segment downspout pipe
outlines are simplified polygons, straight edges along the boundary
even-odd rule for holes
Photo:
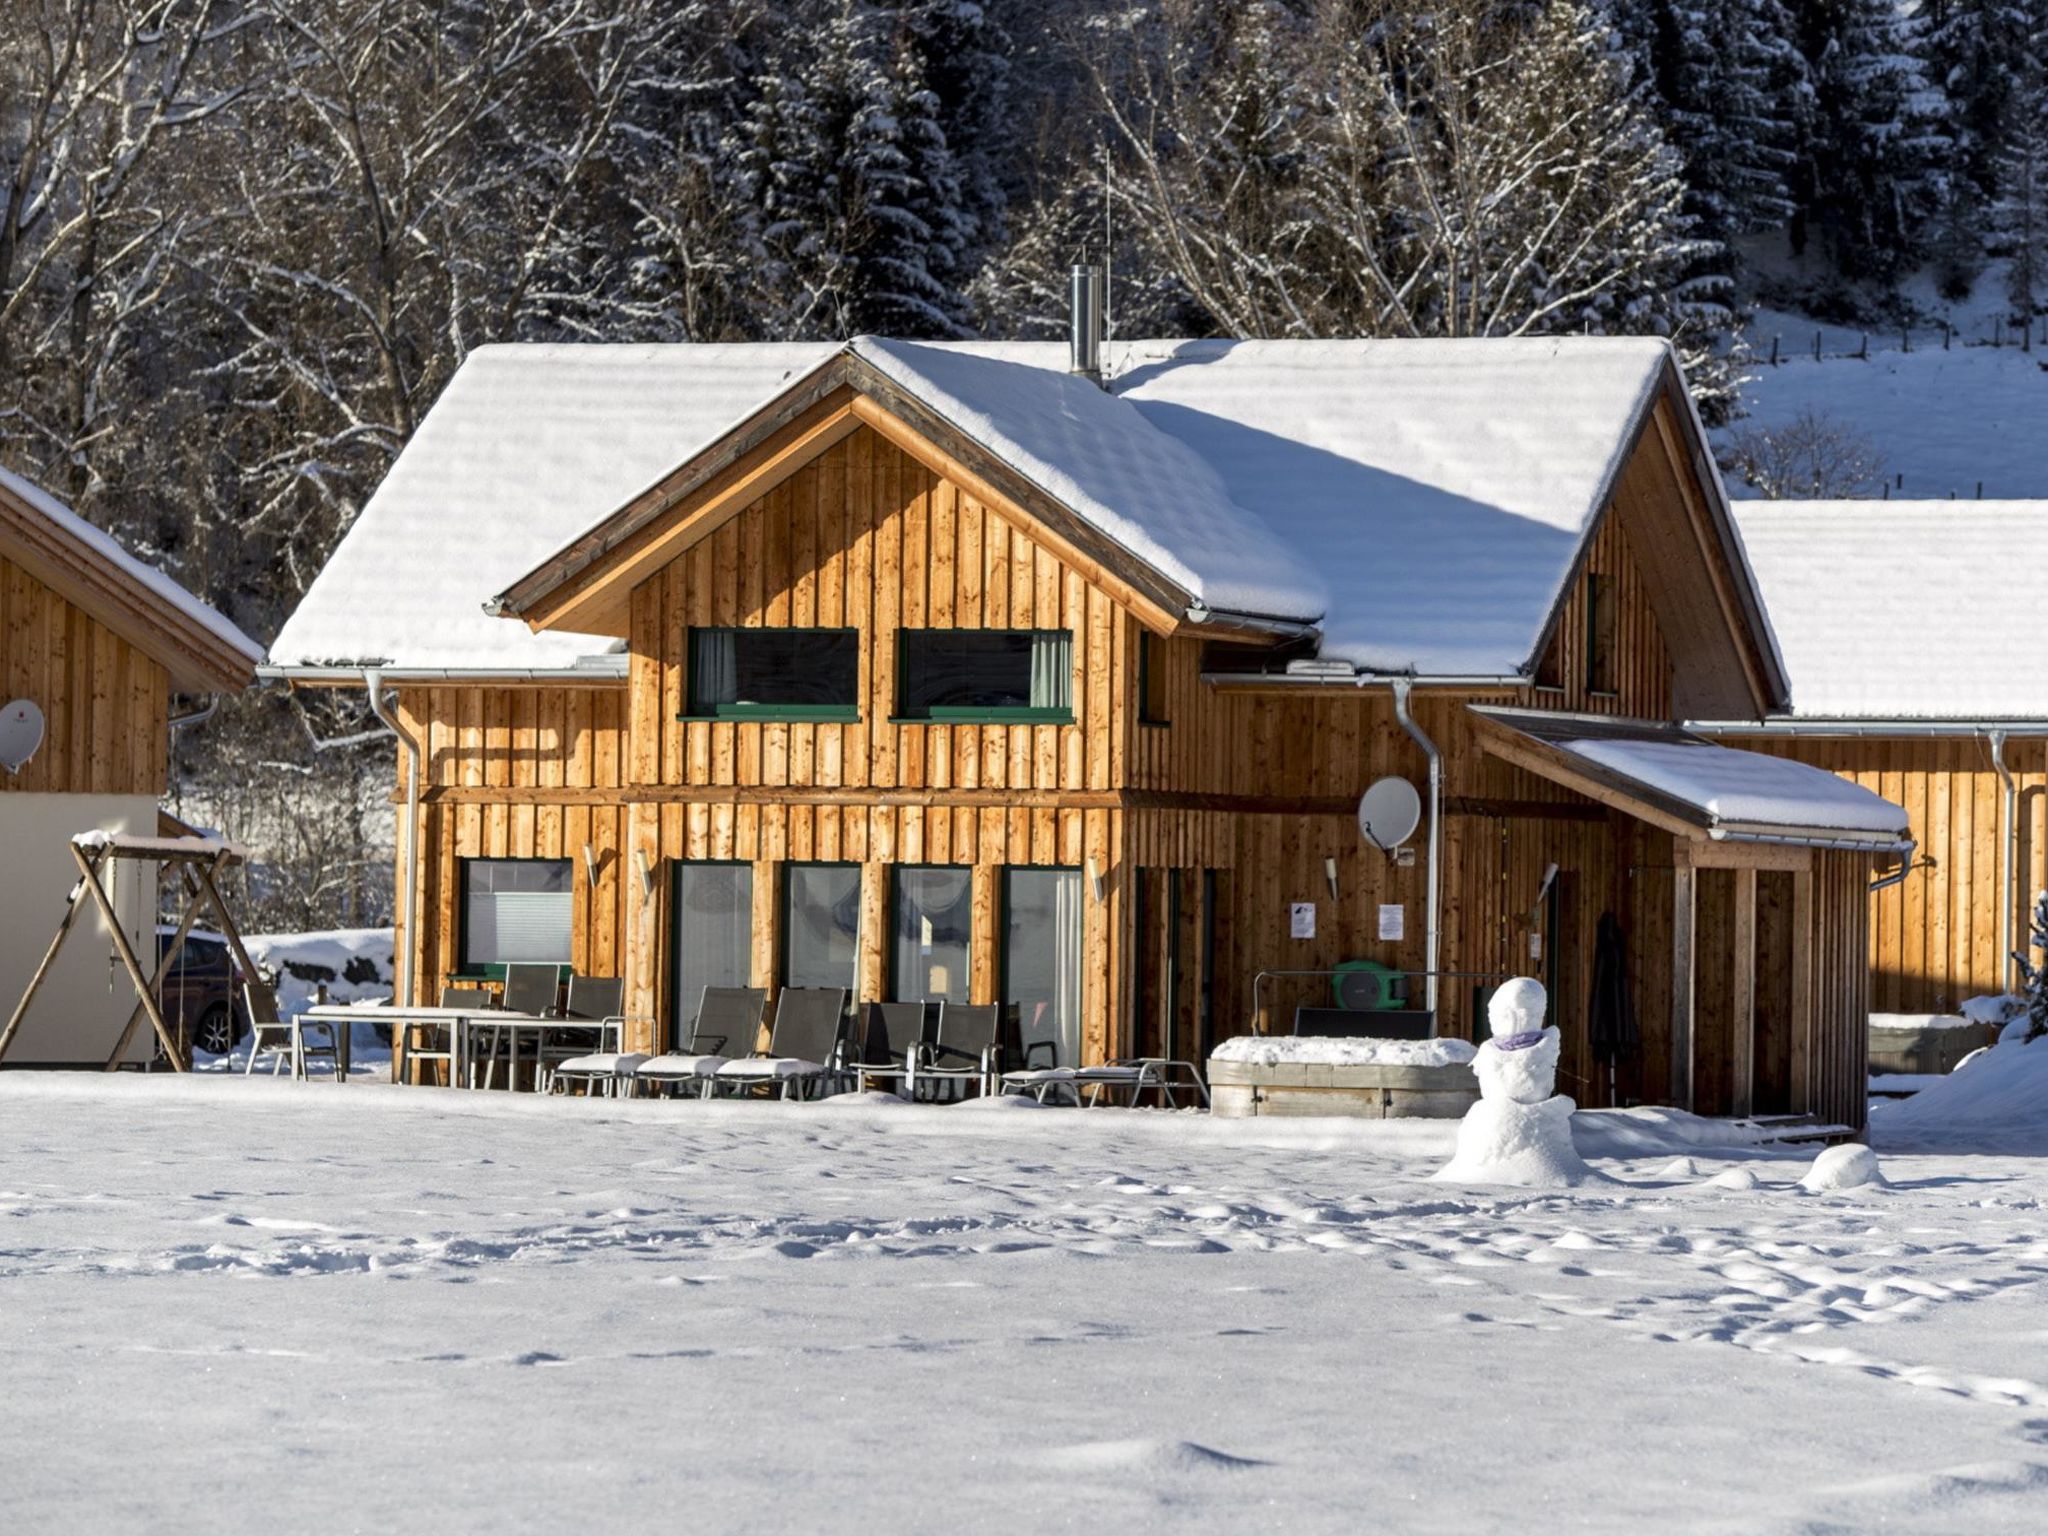
[[[1988,735],[1991,762],[2003,785],[2000,848],[2000,889],[2001,893],[2000,942],[2002,987],[2009,992],[2013,990],[2014,945],[2013,930],[2016,865],[2014,854],[2017,814],[2017,783],[2004,758],[2009,733],[1995,728]]]
[[[404,882],[400,910],[406,940],[399,956],[398,1001],[404,1006],[415,1005],[413,957],[419,940],[414,909],[418,872],[418,847],[417,824],[421,754],[419,742],[402,727],[385,688],[382,669],[370,668],[362,672],[372,713],[398,738],[407,758],[404,870]]]
[[[1424,753],[1428,766],[1429,824],[1425,905],[1426,1003],[1435,1031],[1439,997],[1440,944],[1440,854],[1442,783],[1442,759],[1438,747],[1412,716],[1409,706],[1413,680],[1397,677],[1390,680],[1396,717],[1405,731]]]

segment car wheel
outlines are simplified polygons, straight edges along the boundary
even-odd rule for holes
[[[191,1040],[194,1047],[213,1055],[227,1055],[232,1051],[236,1037],[234,1013],[227,1004],[217,1003],[206,1011],[193,1030]]]

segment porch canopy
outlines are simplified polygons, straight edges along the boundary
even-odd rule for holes
[[[1684,837],[1730,843],[1788,844],[1897,855],[1912,848],[1907,814],[1901,807],[1828,771],[1790,759],[1718,745],[1681,728],[1611,717],[1474,706],[1471,711],[1482,721],[1481,736],[1489,752],[1563,786]]]

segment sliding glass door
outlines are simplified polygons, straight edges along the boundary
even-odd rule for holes
[[[972,927],[971,873],[959,866],[900,866],[895,870],[893,996],[900,1001],[941,1000],[964,1004],[969,1001],[969,950]]]
[[[791,863],[786,869],[783,894],[782,932],[784,985],[854,989],[856,985],[862,869],[856,864]]]
[[[1016,866],[1005,869],[1002,968],[1005,1001],[1018,1005],[1026,1047],[1041,1040],[1055,1045],[1059,1066],[1078,1065],[1081,1052],[1083,901],[1082,873],[1077,869]]]
[[[676,1040],[687,1039],[706,987],[747,987],[751,979],[753,871],[747,863],[681,862],[675,865],[671,975],[672,1015]]]

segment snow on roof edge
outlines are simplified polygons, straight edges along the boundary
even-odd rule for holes
[[[110,535],[90,523],[37,484],[0,465],[0,484],[72,539],[88,547],[245,656],[253,664],[266,660],[266,650],[224,615],[160,569],[132,555]]]

